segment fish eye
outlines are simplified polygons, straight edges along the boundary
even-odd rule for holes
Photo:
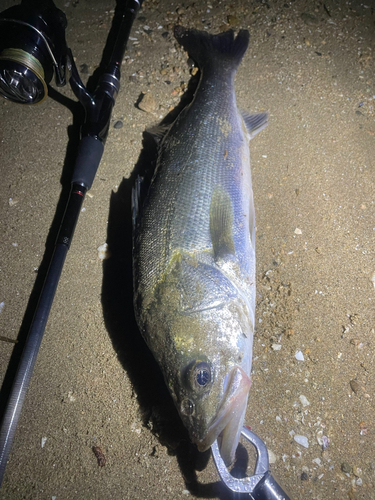
[[[181,412],[183,415],[190,416],[194,413],[195,407],[194,403],[191,400],[187,399],[183,399],[180,406]]]
[[[205,362],[198,362],[195,366],[193,372],[193,382],[195,387],[199,389],[202,389],[207,388],[211,381],[211,370],[209,364]]]
[[[212,367],[208,360],[204,361],[195,359],[183,368],[182,373],[182,379],[187,390],[197,394],[204,394],[208,392],[211,388],[213,380],[213,374]]]

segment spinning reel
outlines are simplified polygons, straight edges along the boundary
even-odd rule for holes
[[[49,0],[23,0],[21,4],[12,7],[1,13],[0,22],[0,92],[5,98],[17,103],[28,104],[36,104],[42,102],[48,95],[47,86],[55,73],[56,83],[58,87],[66,84],[67,67],[75,63],[65,41],[65,31],[67,24],[66,15]]]

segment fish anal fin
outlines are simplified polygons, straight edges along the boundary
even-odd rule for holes
[[[250,139],[254,138],[256,135],[268,125],[268,113],[266,112],[255,113],[251,113],[242,110],[241,115],[244,121],[247,130],[250,136]]]
[[[220,187],[217,186],[214,190],[212,195],[210,209],[210,230],[211,238],[215,260],[222,259],[229,255],[235,255],[235,248],[233,236],[233,209],[231,200],[229,194]]]

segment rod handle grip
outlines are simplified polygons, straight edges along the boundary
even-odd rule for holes
[[[92,136],[84,136],[81,140],[75,167],[73,175],[72,182],[84,186],[88,191],[91,187],[93,182],[104,151],[104,145],[102,141]]]

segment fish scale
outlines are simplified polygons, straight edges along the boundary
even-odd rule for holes
[[[224,143],[213,140],[220,128],[219,120],[223,121],[226,116],[235,116],[231,126],[232,130],[228,142],[233,150],[239,149],[242,145],[240,130],[241,125],[236,105],[231,98],[230,102],[231,106],[225,106],[219,111],[209,109],[211,114],[210,119],[201,120],[208,113],[207,104],[201,107],[201,99],[195,101],[189,110],[194,113],[197,126],[197,134],[193,137],[188,135],[183,148],[170,147],[170,143],[174,143],[177,136],[184,135],[183,117],[181,117],[182,127],[178,123],[172,133],[166,137],[161,146],[161,152],[159,157],[157,190],[154,195],[164,205],[163,199],[168,198],[173,206],[178,208],[170,224],[170,213],[163,214],[163,206],[157,216],[149,211],[143,217],[150,217],[150,245],[159,244],[164,247],[158,235],[155,235],[155,217],[161,218],[163,224],[170,228],[171,236],[167,246],[166,265],[173,252],[177,249],[183,248],[190,251],[211,248],[212,244],[209,232],[209,217],[212,192],[215,186],[219,184],[233,191],[234,212],[239,213],[243,211],[249,212],[248,201],[245,207],[241,191],[233,188],[234,166],[231,157],[235,155],[229,150],[225,161],[229,167],[225,169],[218,169],[217,165],[223,162],[225,154]],[[154,252],[155,259],[160,261],[162,252]],[[220,89],[210,86],[209,91],[222,93]],[[198,162],[188,159],[198,155],[202,159]],[[158,266],[159,262],[149,261],[149,267]],[[185,151],[191,151],[186,159]],[[161,232],[163,227],[158,227],[156,231]],[[175,165],[180,165],[178,172]],[[196,196],[200,191],[202,196]],[[242,236],[235,231],[235,235]]]
[[[208,449],[216,438],[221,437],[221,454],[226,463],[232,462],[245,416],[250,382],[255,306],[255,220],[250,168],[249,140],[267,124],[266,113],[252,115],[238,112],[234,88],[234,76],[248,45],[248,33],[242,29],[235,39],[232,31],[217,35],[176,27],[175,36],[201,68],[201,78],[191,104],[184,108],[160,142],[156,169],[145,199],[134,204],[140,209],[135,218],[133,241],[134,301],[136,318],[141,332],[160,366],[171,395],[192,440],[201,451]]]

